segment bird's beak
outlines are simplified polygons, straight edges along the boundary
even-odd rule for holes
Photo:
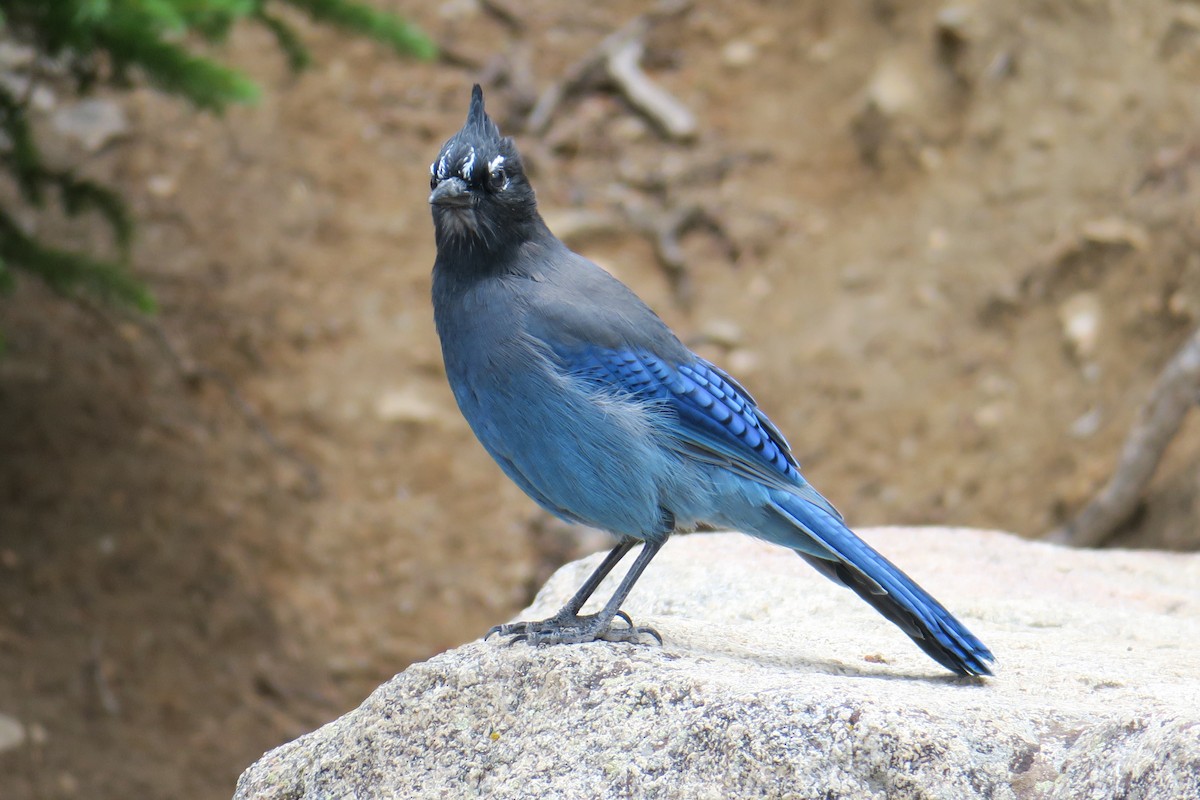
[[[438,184],[429,197],[429,204],[450,208],[462,208],[471,206],[473,201],[472,196],[465,181],[457,177],[449,177]]]

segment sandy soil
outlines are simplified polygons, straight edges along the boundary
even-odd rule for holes
[[[86,160],[86,170],[127,190],[140,221],[136,266],[162,303],[157,322],[181,369],[151,328],[61,301],[29,284],[0,304],[8,351],[0,364],[0,708],[27,726],[27,743],[0,756],[4,798],[221,798],[260,752],[339,714],[404,665],[475,637],[519,609],[554,564],[600,542],[550,522],[491,463],[457,413],[443,377],[427,294],[434,249],[426,200],[428,163],[462,120],[470,84],[495,63],[526,64],[539,90],[640,8],[634,1],[576,7],[540,1],[521,4],[522,32],[510,29],[468,2],[396,4],[478,67],[409,64],[326,31],[308,30],[319,66],[295,79],[261,32],[241,31],[226,52],[268,88],[262,104],[212,119],[142,89],[122,98],[134,132]],[[1103,482],[1150,381],[1200,317],[1200,219],[1197,215],[1200,22],[1187,4],[1020,3],[1018,8],[861,1],[699,5],[650,39],[651,74],[699,115],[702,133],[693,144],[668,143],[617,97],[600,91],[570,100],[542,138],[518,134],[551,225],[575,228],[571,243],[628,282],[704,355],[736,372],[791,440],[811,480],[857,524],[950,523],[1041,535],[1072,512]],[[1195,549],[1200,420],[1191,419],[1166,457],[1142,514],[1121,543]],[[682,303],[646,240],[625,224],[596,231],[576,226],[581,210],[603,215],[630,198],[659,211],[698,202],[721,224],[728,240],[701,229],[683,237],[693,302]],[[502,125],[518,119],[520,92],[498,84],[488,99]],[[48,234],[84,246],[99,235],[87,226],[49,225]]]

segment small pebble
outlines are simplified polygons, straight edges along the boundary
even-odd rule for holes
[[[1099,430],[1102,420],[1102,415],[1099,408],[1093,408],[1079,417],[1070,424],[1069,431],[1070,435],[1075,438],[1082,439],[1090,438]]]
[[[20,747],[26,742],[26,730],[19,720],[5,714],[0,713],[0,753]]]
[[[1086,291],[1077,293],[1068,298],[1059,308],[1059,317],[1064,336],[1075,355],[1083,360],[1094,354],[1101,327],[1102,313],[1099,299],[1095,293]]]
[[[90,98],[68,105],[62,106],[52,114],[51,121],[56,131],[67,138],[76,141],[88,152],[96,152],[113,140],[125,134],[130,128],[123,108],[114,101],[103,98]]]
[[[757,47],[751,42],[744,40],[734,40],[725,45],[722,51],[722,60],[725,65],[737,69],[748,66],[756,60],[758,55]]]

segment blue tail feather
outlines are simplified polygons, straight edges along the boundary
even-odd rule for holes
[[[771,507],[782,519],[794,527],[795,539],[790,542],[781,537],[778,529],[772,530],[770,540],[791,547],[827,577],[852,589],[880,613],[899,627],[928,655],[947,668],[961,675],[991,675],[988,663],[995,659],[988,648],[938,602],[904,573],[853,533],[840,519],[802,497],[780,491],[771,491]]]

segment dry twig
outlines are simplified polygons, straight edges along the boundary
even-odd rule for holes
[[[659,211],[650,208],[645,204],[625,200],[620,205],[628,222],[649,239],[654,248],[656,257],[666,274],[675,300],[684,310],[690,309],[694,300],[694,288],[680,240],[683,235],[694,229],[708,230],[724,242],[731,258],[736,258],[736,250],[716,216],[701,204],[692,203]]]
[[[94,635],[91,641],[90,655],[83,666],[85,686],[94,693],[95,703],[109,716],[117,716],[121,710],[121,703],[113,689],[105,664],[105,660],[103,656],[103,643],[99,635]]]
[[[641,68],[640,61],[644,48],[644,40],[654,23],[679,15],[691,7],[691,0],[661,0],[649,11],[640,15],[606,38],[589,54],[566,70],[563,78],[543,92],[527,118],[526,129],[535,134],[543,134],[564,100],[569,96],[600,85],[609,84],[623,95],[633,108],[645,116],[668,137],[675,140],[689,140],[697,134],[697,121],[688,108],[650,79]]]
[[[672,95],[650,79],[642,69],[640,62],[645,49],[642,39],[630,39],[611,51],[604,62],[607,76],[632,107],[644,115],[670,139],[678,141],[688,141],[696,136],[698,127],[696,119],[689,109]]]
[[[1167,447],[1177,432],[1187,411],[1200,400],[1200,329],[1196,330],[1172,358],[1160,374],[1148,399],[1142,407],[1124,445],[1116,470],[1108,482],[1070,523],[1048,534],[1047,539],[1054,542],[1082,547],[1099,545],[1112,535],[1134,512],[1145,488],[1151,479]]]
[[[479,4],[483,11],[495,19],[515,34],[520,34],[524,32],[527,26],[525,22],[516,11],[505,2],[498,0],[479,0]]]
[[[1200,143],[1192,143],[1182,146],[1161,148],[1155,155],[1142,176],[1132,189],[1135,194],[1145,188],[1155,186],[1170,181],[1182,188],[1186,187],[1187,169],[1200,159]]]
[[[560,213],[554,217],[552,227],[560,238],[569,243],[580,238],[600,234],[622,234],[631,227],[649,241],[671,287],[673,299],[682,309],[689,310],[694,300],[694,286],[680,239],[692,230],[701,229],[708,231],[720,240],[731,262],[738,257],[738,248],[712,211],[698,202],[663,209],[655,207],[629,191],[617,199],[614,212],[579,211]]]

